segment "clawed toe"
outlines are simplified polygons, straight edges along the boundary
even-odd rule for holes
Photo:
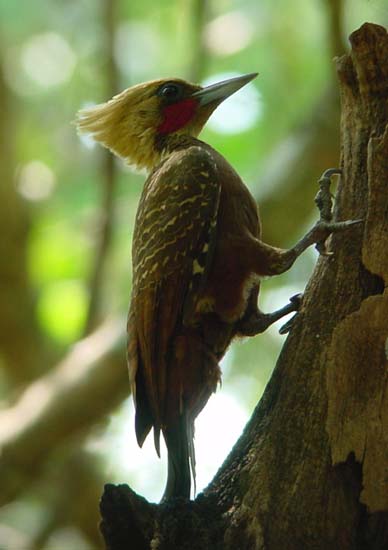
[[[283,335],[289,333],[294,323],[296,318],[298,317],[298,313],[297,313],[283,325],[281,326],[279,330],[279,334]]]
[[[326,240],[332,233],[336,233],[347,229],[353,226],[362,224],[364,220],[360,219],[355,220],[348,220],[337,222],[333,222],[319,221],[316,226],[317,235],[322,234],[322,238],[317,238],[316,243],[316,248],[320,255],[327,257],[333,256],[333,252],[327,251]]]
[[[242,336],[253,336],[265,331],[269,326],[283,317],[288,314],[299,310],[301,306],[304,294],[300,293],[291,297],[289,303],[281,309],[271,313],[264,313],[258,310],[248,318],[241,321],[238,327],[238,333]]]
[[[289,298],[290,302],[289,306],[292,305],[293,309],[290,308],[290,312],[293,311],[297,312],[294,316],[285,323],[279,330],[279,334],[283,335],[288,333],[291,329],[298,315],[298,312],[301,308],[303,301],[303,297],[304,297],[303,293],[299,293]]]
[[[321,241],[317,243],[316,243],[315,247],[317,251],[318,251],[320,256],[329,257],[335,256],[334,255],[334,253],[327,250],[326,241]]]

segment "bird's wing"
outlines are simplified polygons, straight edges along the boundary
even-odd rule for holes
[[[181,323],[190,324],[197,296],[206,281],[214,250],[220,190],[216,166],[210,154],[198,145],[173,153],[147,180],[137,212],[133,244],[133,287],[128,327],[129,335],[128,357],[131,377],[136,403],[136,432],[140,446],[153,425],[155,429],[155,447],[159,451],[159,432],[162,425],[167,396],[166,382],[172,338]]]

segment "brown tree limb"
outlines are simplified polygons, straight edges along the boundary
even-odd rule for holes
[[[102,530],[108,548],[217,550],[288,549],[383,549],[388,547],[388,425],[387,359],[388,315],[387,283],[388,279],[388,208],[387,204],[388,158],[388,36],[385,28],[367,23],[351,35],[352,54],[338,59],[337,66],[342,99],[341,142],[343,175],[336,203],[336,219],[364,219],[366,223],[350,233],[332,236],[331,247],[335,254],[333,258],[321,258],[306,291],[303,307],[284,346],[269,384],[242,436],[208,488],[193,503],[175,499],[158,506],[149,504],[125,486],[106,486],[101,504]]]
[[[114,156],[105,150],[102,154],[102,176],[101,180],[102,194],[102,200],[100,218],[98,223],[99,227],[98,237],[99,239],[93,266],[89,285],[90,291],[90,298],[84,333],[86,335],[94,328],[98,322],[98,318],[105,271],[104,269],[108,252],[112,239],[114,208],[114,195],[116,187],[117,174]],[[106,59],[107,88],[106,93],[107,97],[111,97],[118,92],[118,73],[114,56],[115,23],[117,6],[116,0],[105,0],[102,19],[104,24],[106,38],[104,52]]]
[[[34,479],[42,470],[53,449],[62,444],[69,438],[82,432],[106,414],[130,392],[126,366],[124,336],[125,320],[121,319],[108,321],[88,337],[77,343],[65,358],[47,374],[35,381],[27,388],[13,407],[0,413],[0,424],[2,428],[0,436],[0,470],[2,477],[0,504],[4,504],[25,488],[27,483]],[[93,400],[93,408],[89,405]]]

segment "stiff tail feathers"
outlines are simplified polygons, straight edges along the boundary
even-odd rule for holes
[[[187,420],[187,429],[188,451],[189,459],[192,478],[193,479],[194,497],[196,494],[196,459],[195,455],[194,434],[195,436],[194,421],[192,420]]]
[[[191,477],[192,475],[194,486],[194,492],[196,488],[195,456],[194,445],[194,421],[188,418],[187,413],[183,412],[174,426],[171,426],[164,430],[163,433],[168,452],[168,474],[166,487],[162,501],[166,500],[172,497],[177,497],[190,498],[191,484]]]

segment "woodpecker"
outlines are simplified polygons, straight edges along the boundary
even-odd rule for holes
[[[257,306],[261,277],[284,273],[308,246],[318,242],[324,253],[322,244],[333,231],[340,230],[354,222],[335,223],[322,219],[291,249],[279,249],[261,241],[261,226],[256,202],[239,176],[222,155],[197,137],[214,109],[223,101],[258,75],[252,73],[204,87],[176,78],[157,80],[133,86],[103,104],[79,112],[78,127],[128,163],[149,172],[137,211],[133,239],[133,283],[128,322],[128,360],[131,384],[136,407],[135,426],[137,441],[141,447],[152,427],[156,451],[160,457],[160,431],[168,449],[168,475],[163,500],[173,497],[190,498],[191,476],[195,480],[194,421],[221,380],[219,363],[232,340],[240,336],[252,336],[264,331],[270,324],[299,307],[296,299],[277,312],[263,314]]]

